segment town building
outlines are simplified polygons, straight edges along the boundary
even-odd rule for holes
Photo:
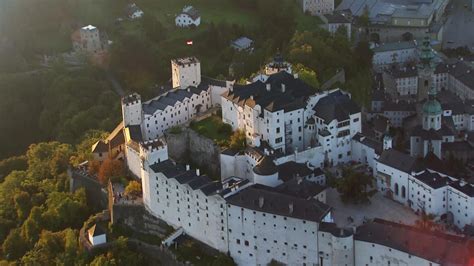
[[[103,227],[103,226],[98,224],[94,224],[87,232],[88,239],[92,246],[98,246],[106,243],[107,241],[106,235],[106,231]]]
[[[122,121],[111,133],[106,139],[97,141],[92,147],[92,153],[94,160],[102,162],[107,159],[123,159],[124,157],[125,142],[123,129],[124,130]]]
[[[367,15],[369,19],[369,23],[368,30],[372,39],[376,41],[387,42],[400,41],[405,35],[413,39],[421,39],[428,33],[434,39],[441,40],[443,29],[443,22],[442,18],[446,7],[449,1],[445,0],[421,1],[399,0],[401,1],[387,0],[378,0],[374,1],[364,0],[352,0],[348,1],[344,1],[337,7],[337,11],[345,11],[349,12],[356,17]]]
[[[238,51],[252,51],[254,41],[246,37],[241,37],[237,39],[233,41],[232,40],[231,47],[234,49]]]
[[[198,10],[192,6],[185,6],[182,10],[176,17],[175,19],[175,23],[177,27],[197,27],[200,25],[201,21],[201,16]]]
[[[417,49],[417,44],[413,41],[406,41],[402,42],[393,42],[385,43],[381,44],[373,49],[374,54],[372,59],[374,68],[381,69],[389,65],[394,64],[405,64],[411,62],[415,62],[418,60]]]
[[[108,41],[104,34],[96,27],[91,25],[83,27],[77,31],[72,35],[73,47],[74,51],[84,53],[91,55],[96,55],[101,53],[107,51],[108,47]]]
[[[319,16],[322,20],[324,22],[323,27],[324,28],[332,34],[335,34],[341,27],[345,27],[345,31],[348,39],[350,40],[351,38],[352,30],[352,26],[350,20],[346,18],[343,14],[334,12],[334,13],[330,14],[326,14]]]
[[[139,126],[143,140],[151,140],[162,136],[165,131],[172,127],[181,125],[200,114],[215,106],[219,106],[221,102],[220,94],[226,91],[232,84],[231,82],[219,81],[201,76],[200,61],[194,57],[187,58],[175,59],[171,61],[172,71],[172,85],[168,88],[160,95],[147,101],[142,102],[141,96],[136,93],[122,98],[122,111],[124,126]]]
[[[334,0],[324,0],[320,1],[316,0],[299,0],[299,2],[304,13],[307,13],[314,16],[319,15],[325,14],[329,14],[333,12],[335,7]]]

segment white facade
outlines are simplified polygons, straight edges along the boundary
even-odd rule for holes
[[[355,258],[355,265],[368,265],[372,266],[379,265],[407,265],[432,266],[441,265],[436,263],[410,254],[406,252],[382,245],[358,240],[354,240],[354,247],[356,255]]]
[[[172,76],[172,84],[173,88],[177,88],[186,89],[190,86],[197,87],[201,82],[201,69],[200,62],[197,58],[193,57],[183,58],[175,59],[171,60]]]
[[[73,44],[74,50],[84,52],[90,54],[97,54],[102,52],[107,49],[103,41],[102,41],[100,33],[98,28],[89,24],[88,26],[82,27],[79,31],[79,39],[74,40]]]
[[[93,236],[89,235],[89,240],[92,245],[95,246],[99,245],[104,244],[107,242],[106,239],[106,234],[102,234],[102,235]]]
[[[308,13],[314,16],[317,15],[332,13],[333,12],[335,8],[334,4],[334,0],[324,0],[320,1],[316,0],[299,0],[302,7],[304,13]]]
[[[318,146],[322,147],[323,157],[328,164],[348,163],[351,159],[351,139],[356,133],[361,132],[361,112],[350,99],[350,94],[343,92],[339,89],[317,93],[309,95],[304,105],[299,108],[295,108],[291,110],[280,109],[272,112],[256,104],[254,95],[247,99],[248,103],[242,104],[239,100],[239,93],[235,88],[222,97],[222,106],[223,122],[231,125],[234,130],[240,129],[245,131],[248,141],[254,146],[259,146],[262,141],[266,142],[277,152],[288,154],[298,151],[303,151]],[[334,109],[341,108],[341,112],[346,114],[343,118],[338,118],[332,113],[318,113],[318,108],[325,111],[324,105],[335,105]],[[284,93],[287,88],[283,83],[279,89],[266,82],[265,87],[268,92],[277,89]]]
[[[171,61],[172,73],[172,89],[146,102],[142,102],[139,94],[134,94],[127,96],[122,99],[122,113],[125,126],[140,125],[143,136],[143,140],[152,140],[161,137],[167,129],[184,124],[212,107],[221,105],[221,99],[220,95],[232,87],[233,82],[211,80],[207,78],[205,82],[201,76],[201,69],[199,60],[194,57],[186,57],[188,58],[175,59]]]
[[[413,43],[387,43],[389,44],[384,44],[374,49],[374,53],[372,61],[374,66],[380,68],[394,63],[403,64],[413,61],[416,61],[418,57],[416,45]]]
[[[427,169],[409,170],[403,170],[392,166],[379,160],[376,165],[376,171],[377,189],[389,196],[394,200],[399,202],[409,207],[414,211],[419,213],[423,212],[435,215],[438,219],[443,215],[449,215],[448,219],[456,226],[461,229],[466,225],[472,225],[474,221],[474,187],[467,183],[450,176]],[[410,165],[409,161],[405,157],[399,159],[405,165]],[[395,154],[391,154],[397,158],[399,157]]]

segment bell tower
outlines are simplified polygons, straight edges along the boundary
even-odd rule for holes
[[[418,102],[428,98],[428,93],[431,87],[432,89],[434,71],[435,67],[434,60],[435,55],[431,46],[429,37],[425,37],[423,41],[422,46],[420,52],[420,63],[418,67],[418,81],[419,79],[418,86]]]

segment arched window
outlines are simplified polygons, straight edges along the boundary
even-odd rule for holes
[[[405,186],[402,186],[402,188],[401,192],[402,198],[405,198],[406,196],[406,190]]]
[[[397,195],[398,197],[399,193],[399,187],[397,183],[395,183],[395,195]]]

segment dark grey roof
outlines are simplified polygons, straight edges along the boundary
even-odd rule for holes
[[[197,176],[195,170],[186,171],[185,167],[181,165],[175,164],[171,159],[151,165],[150,168],[156,173],[161,173],[169,179],[173,178],[174,179],[181,184],[187,184],[191,189],[195,190],[199,189],[206,195],[210,195],[219,192],[222,188],[222,183],[217,181],[213,181],[205,175]]]
[[[140,125],[130,125],[132,126],[128,126],[129,130],[130,136],[131,139],[137,142],[142,142],[143,140],[141,129]]]
[[[282,71],[270,76],[265,83],[259,81],[246,85],[235,84],[232,90],[228,91],[222,95],[229,100],[241,106],[247,105],[253,108],[255,105],[259,105],[263,108],[271,112],[275,112],[281,110],[285,110],[285,112],[296,110],[305,107],[307,98],[315,93],[316,90],[299,79],[295,79],[294,76],[284,71]],[[270,84],[270,91],[267,91],[267,84]],[[284,83],[285,88],[284,93],[282,88]]]
[[[446,142],[442,143],[442,149],[443,153],[446,152],[454,152],[469,151],[473,151],[473,146],[467,141],[456,141],[454,142]]]
[[[401,152],[394,149],[390,149],[388,150],[384,150],[379,158],[379,162],[399,170],[404,172],[407,173],[411,173],[411,172],[416,166],[416,159],[407,154]]]
[[[399,111],[416,112],[416,108],[414,104],[411,104],[404,101],[401,101],[396,103],[394,102],[386,102],[383,108],[383,111]]]
[[[315,168],[314,171],[313,170],[315,176],[318,176],[325,175],[325,174],[322,169],[318,167],[319,168]]]
[[[226,199],[227,203],[236,206],[252,210],[299,219],[317,222],[319,222],[330,212],[331,208],[327,205],[315,199],[307,200],[268,190],[261,186],[255,185],[242,190],[236,194],[231,196]],[[264,203],[261,206],[260,203]]]
[[[285,182],[297,176],[302,177],[306,177],[312,174],[313,172],[311,169],[306,166],[306,164],[302,163],[297,163],[293,161],[289,161],[289,162],[284,163],[277,166],[279,177],[279,179]]]
[[[93,236],[97,236],[101,235],[106,234],[106,230],[105,229],[102,225],[98,224],[94,224],[87,232]]]
[[[274,188],[276,191],[288,195],[305,199],[313,198],[322,192],[327,188],[314,182],[313,182],[303,178],[294,178]]]
[[[189,15],[193,20],[195,20],[200,17],[200,14],[198,10],[192,6],[188,6],[183,9],[182,13]]]
[[[330,136],[332,134],[326,129],[322,129],[318,130],[319,135],[323,136],[324,137]]]
[[[222,154],[230,156],[234,156],[240,152],[238,150],[230,149],[232,148],[228,148],[226,149],[222,151],[221,150],[221,154]]]
[[[410,66],[406,67],[396,67],[390,68],[387,72],[392,76],[395,78],[404,78],[415,77],[418,75],[418,71],[416,67],[414,66]]]
[[[328,124],[335,119],[341,121],[348,120],[352,114],[360,113],[360,107],[347,95],[343,93],[339,90],[335,90],[337,91],[332,92],[318,101],[314,108],[315,116],[324,119],[325,123]]]
[[[424,172],[418,175],[413,176],[420,181],[434,189],[437,189],[446,186],[449,179],[440,175],[437,173],[433,173],[429,171],[424,171]]]
[[[337,13],[333,13],[335,14],[325,14],[324,16],[329,24],[334,23],[350,23],[350,22],[346,17],[341,14]]]
[[[347,237],[353,234],[353,232],[349,230],[341,228],[338,228],[336,224],[334,223],[321,222],[319,226],[319,231],[329,233],[336,237]]]
[[[453,182],[449,185],[452,187],[460,191],[466,195],[470,197],[474,197],[474,189],[473,185],[465,182],[459,181],[455,182]]]
[[[438,131],[437,131],[433,129],[428,130],[424,130],[422,127],[422,125],[418,125],[414,127],[410,135],[410,136],[419,137],[423,139],[424,140],[442,140],[443,135],[442,134],[440,130]]]
[[[194,87],[190,87],[185,89],[181,88],[174,89],[166,92],[161,95],[154,98],[142,104],[144,113],[150,115],[154,114],[158,110],[163,110],[169,106],[174,106],[178,101],[183,102],[187,98],[191,98],[193,94],[200,94],[204,90],[208,90],[208,84],[203,84],[197,87],[199,88]]]
[[[411,226],[399,224],[378,219],[374,219],[374,221],[366,223],[358,227],[354,236],[355,240],[382,245],[391,248],[437,263],[444,265],[465,265],[468,258],[468,253],[466,240],[460,237],[424,230]]]
[[[264,156],[262,160],[253,168],[254,173],[260,175],[264,176],[267,175],[272,175],[278,172],[278,169],[273,160],[270,156]]]

